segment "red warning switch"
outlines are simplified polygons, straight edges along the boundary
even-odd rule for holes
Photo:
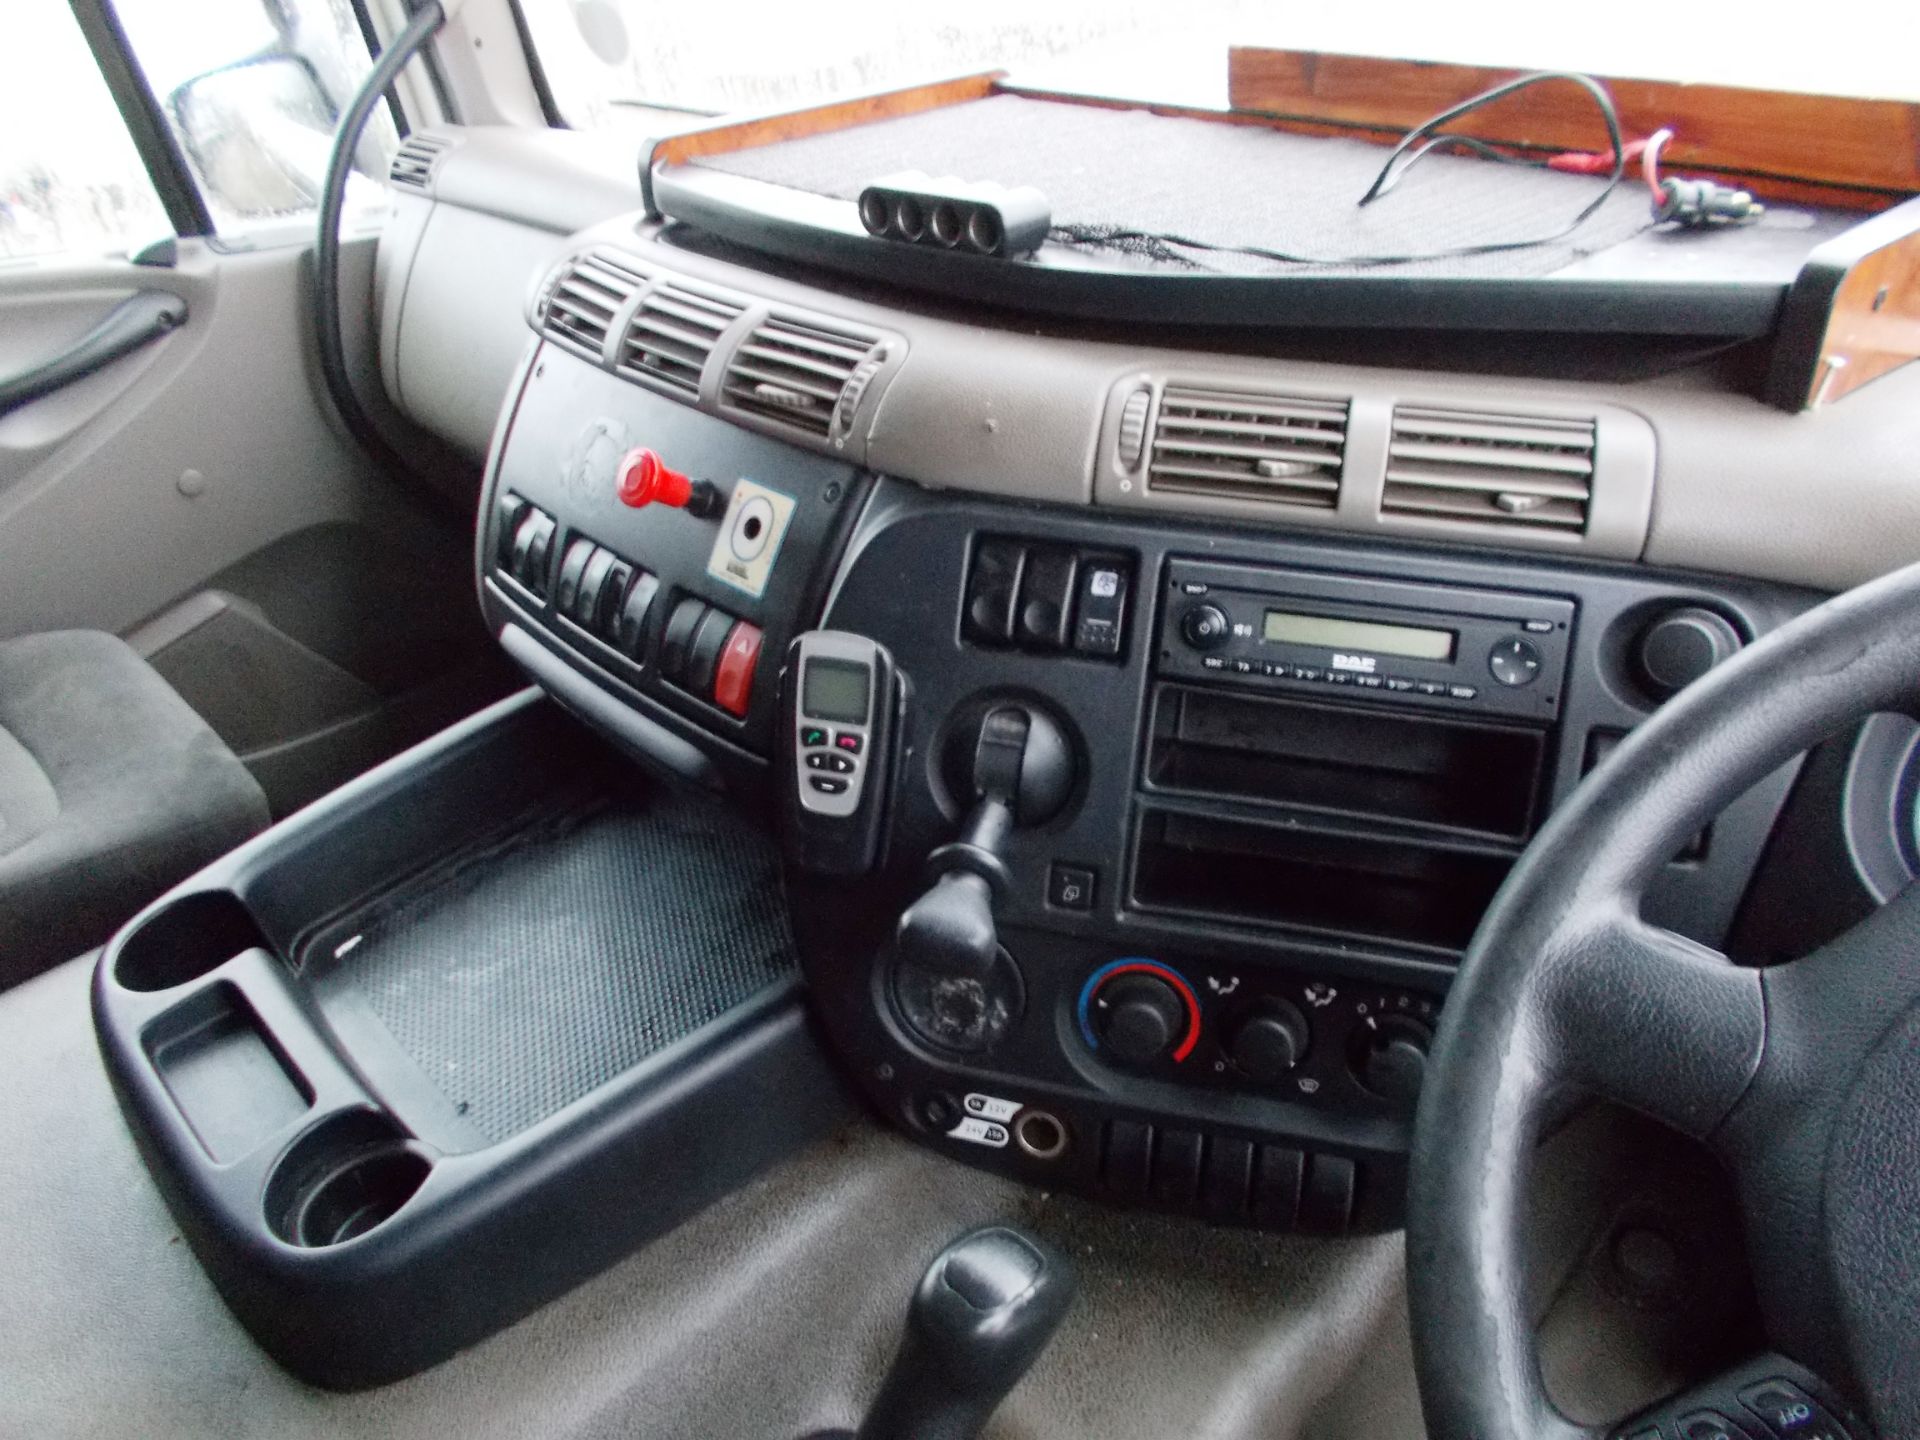
[[[745,718],[749,708],[753,681],[763,637],[760,628],[745,621],[736,622],[724,643],[714,679],[713,700],[719,707],[738,717]]]
[[[648,448],[640,447],[629,451],[621,461],[618,472],[618,495],[627,506],[639,508],[655,502],[677,508],[686,506],[693,493],[693,483],[686,474],[668,468],[657,453]]]

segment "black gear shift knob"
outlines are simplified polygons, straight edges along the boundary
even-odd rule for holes
[[[1063,1253],[1035,1236],[1005,1226],[991,1226],[963,1235],[934,1259],[910,1303],[905,1336],[876,1401],[855,1440],[974,1440],[993,1412],[1048,1343],[1071,1304],[1078,1284],[1072,1265]]]

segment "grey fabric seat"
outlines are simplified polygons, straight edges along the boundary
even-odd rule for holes
[[[265,795],[243,765],[191,708],[125,642],[104,633],[65,630],[0,642],[0,987],[9,986],[101,941],[143,905],[198,868],[264,827],[270,819]]]

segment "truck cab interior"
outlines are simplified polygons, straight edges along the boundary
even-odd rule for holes
[[[1865,54],[1844,15],[1795,37],[1652,8],[1603,45],[1567,15],[1289,17],[1229,0],[1184,7],[748,7],[696,14],[622,0],[19,0],[0,21],[0,1293],[0,1434],[1210,1440],[1899,1440],[1920,1435],[1920,358],[1920,29],[1890,14]]]

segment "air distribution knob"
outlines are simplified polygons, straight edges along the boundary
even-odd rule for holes
[[[1293,1003],[1275,997],[1264,999],[1235,1022],[1228,1033],[1226,1047],[1230,1060],[1243,1075],[1258,1083],[1269,1084],[1281,1079],[1304,1059],[1311,1035],[1307,1019]]]
[[[1360,1083],[1374,1094],[1406,1110],[1413,1108],[1423,1084],[1433,1037],[1432,1027],[1423,1020],[1406,1015],[1391,1014],[1380,1016],[1358,1032],[1354,1068]]]
[[[1188,1010],[1180,994],[1169,982],[1150,974],[1123,974],[1104,984],[1097,993],[1093,1012],[1094,1024],[1102,1049],[1121,1062],[1132,1065],[1145,1065],[1170,1054],[1188,1028]]]
[[[1702,606],[1685,606],[1663,613],[1643,630],[1637,640],[1634,657],[1643,683],[1660,699],[1672,695],[1736,653],[1743,645],[1740,635],[1725,617]]]

